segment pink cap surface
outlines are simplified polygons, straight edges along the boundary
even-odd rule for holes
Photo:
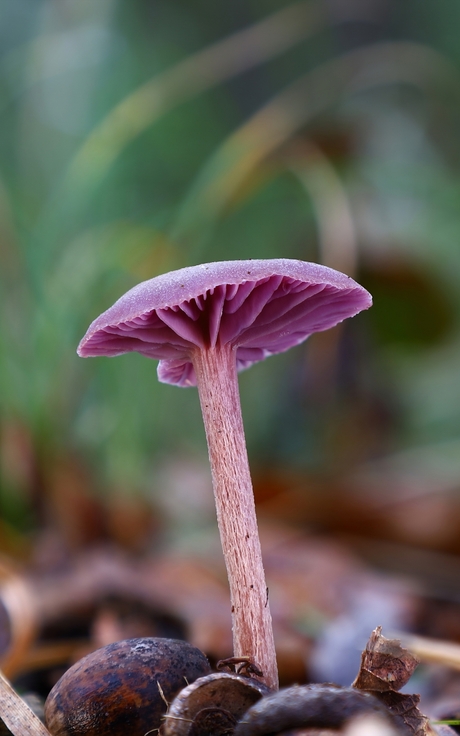
[[[114,356],[134,351],[159,360],[158,373],[160,381],[184,386],[195,385],[195,377],[190,355],[197,347],[204,350],[217,344],[228,344],[235,348],[237,364],[239,370],[300,343],[313,333],[325,330],[371,306],[372,299],[369,293],[352,279],[337,271],[317,264],[288,259],[213,262],[181,269],[142,282],[122,296],[119,300],[92,323],[77,349],[80,357]]]

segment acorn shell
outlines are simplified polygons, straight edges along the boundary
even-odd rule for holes
[[[274,734],[289,732],[294,729],[320,729],[340,731],[350,719],[360,716],[373,715],[380,717],[391,729],[391,733],[409,736],[409,732],[402,723],[397,722],[387,707],[372,694],[351,687],[347,688],[331,684],[313,684],[304,686],[295,685],[272,693],[261,699],[248,709],[234,729],[234,736],[274,736]]]
[[[218,672],[200,678],[180,691],[170,706],[160,733],[164,736],[195,736],[210,733],[214,736],[233,733],[234,727],[243,714],[262,697],[268,695],[271,691],[258,680],[230,673]]]
[[[146,732],[159,728],[168,703],[187,684],[210,672],[209,662],[201,651],[184,641],[164,638],[135,638],[114,643],[93,652],[80,660],[65,673],[52,689],[45,704],[45,723],[53,736],[123,736],[143,736]]]

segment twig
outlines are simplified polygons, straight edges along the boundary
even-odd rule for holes
[[[438,640],[428,638],[404,633],[398,633],[398,637],[408,649],[423,661],[433,663],[444,665],[460,671],[460,645],[448,641]]]
[[[44,725],[22,698],[18,695],[0,670],[0,707],[1,719],[14,736],[50,736],[49,732]]]

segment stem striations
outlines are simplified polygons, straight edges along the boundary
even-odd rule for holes
[[[259,538],[252,485],[248,460],[240,402],[236,362],[236,350],[230,345],[219,345],[205,350],[195,350],[192,356],[207,440],[220,535],[227,571],[231,596],[234,657],[250,656],[263,671],[263,682],[274,691],[278,688],[278,676],[273,632]]]

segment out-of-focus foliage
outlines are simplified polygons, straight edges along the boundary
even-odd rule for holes
[[[100,484],[140,490],[155,487],[155,467],[164,455],[206,453],[196,392],[157,384],[155,364],[139,356],[80,361],[74,351],[89,322],[133,284],[167,270],[207,260],[278,256],[320,261],[352,274],[375,293],[375,307],[330,339],[320,335],[303,347],[258,366],[240,378],[252,463],[270,462],[331,468],[407,447],[451,448],[460,442],[460,290],[460,50],[458,42],[460,7],[457,0],[310,0],[292,5],[276,0],[232,4],[170,0],[3,0],[0,10],[0,415],[2,458],[1,512],[9,519],[29,508],[46,486],[47,468],[59,454],[76,453],[92,466]]]

